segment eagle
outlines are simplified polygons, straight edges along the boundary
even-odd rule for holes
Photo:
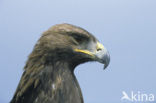
[[[74,74],[74,70],[76,66],[83,63],[91,61],[97,61],[103,64],[105,69],[108,65],[110,61],[110,57],[109,53],[105,47],[90,33],[82,28],[77,26],[65,23],[62,24],[57,24],[53,26],[43,33],[35,45],[31,53],[28,57],[28,59],[24,67],[24,70],[21,78],[17,88],[13,97],[10,103],[84,103],[83,98],[80,87],[76,78]]]

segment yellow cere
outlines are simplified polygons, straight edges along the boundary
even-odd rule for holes
[[[104,47],[101,43],[97,42],[97,50],[100,49],[104,49]]]

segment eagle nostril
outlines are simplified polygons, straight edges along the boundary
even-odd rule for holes
[[[103,49],[99,48],[98,47],[97,51],[101,51]]]

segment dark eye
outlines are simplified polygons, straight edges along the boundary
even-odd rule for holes
[[[70,33],[67,35],[70,35],[73,39],[79,43],[81,43],[86,40],[88,39],[84,36],[85,35],[74,33]]]
[[[83,42],[84,38],[81,36],[73,35],[73,38],[79,43]]]

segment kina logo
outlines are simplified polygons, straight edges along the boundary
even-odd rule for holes
[[[121,100],[124,101],[138,102],[153,102],[155,100],[154,96],[155,95],[151,93],[151,94],[142,93],[139,91],[135,92],[133,91],[129,92],[131,93],[129,94],[124,91],[122,91],[122,95]]]

